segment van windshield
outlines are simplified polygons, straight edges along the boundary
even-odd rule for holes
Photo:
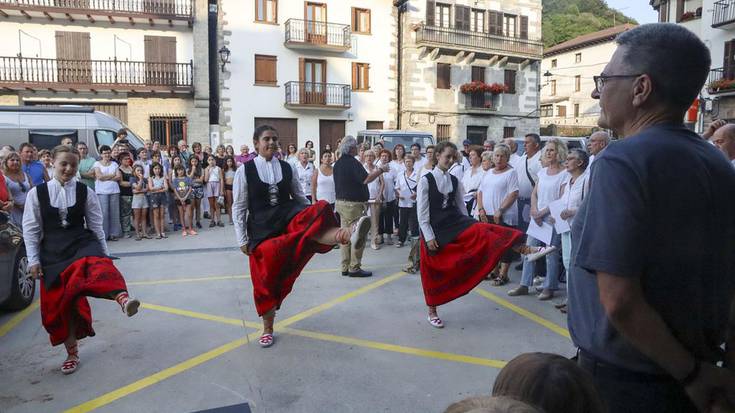
[[[115,140],[116,136],[116,131],[99,129],[94,131],[96,144],[98,149],[102,145],[112,146]],[[128,131],[127,140],[130,146],[132,146],[134,150],[136,150],[144,146],[140,138],[133,134],[132,132]]]
[[[401,135],[381,135],[379,139],[383,141],[385,149],[392,150],[398,144],[402,144],[408,152],[411,145],[416,143],[420,144],[423,151],[428,145],[432,145],[433,141],[431,136],[423,135],[411,135],[403,134]]]

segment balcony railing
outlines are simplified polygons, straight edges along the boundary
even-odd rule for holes
[[[426,43],[465,50],[478,51],[482,53],[499,54],[508,54],[523,57],[538,59],[542,58],[543,47],[543,43],[539,41],[510,37],[492,35],[485,33],[461,30],[452,28],[430,26],[423,23],[417,28],[416,37],[417,44]]]
[[[79,12],[86,14],[96,14],[100,13],[107,14],[124,14],[148,16],[158,16],[167,18],[188,19],[193,18],[193,0],[0,0],[0,8],[7,6],[23,10],[34,9],[63,9],[64,13]]]
[[[285,84],[285,106],[290,107],[301,107],[344,109],[350,108],[351,104],[351,90],[350,85],[327,83],[291,81]]]
[[[19,86],[31,88],[46,88],[50,89],[77,88],[128,90],[170,90],[187,92],[192,90],[192,63],[155,63],[135,61],[95,60],[66,60],[42,58],[8,57],[0,57],[0,86]]]
[[[711,70],[707,82],[707,89],[708,93],[713,94],[731,92],[735,92],[735,67],[727,69],[723,68],[716,68]]]
[[[465,94],[465,110],[486,111],[497,111],[498,100],[500,99],[499,96],[489,93],[480,92],[472,93]]]
[[[285,45],[293,47],[301,47],[330,49],[342,51],[350,50],[351,46],[351,29],[349,25],[306,20],[290,19],[285,22]]]
[[[713,3],[713,14],[711,27],[715,28],[720,27],[727,28],[722,26],[729,26],[733,23],[735,23],[735,0],[718,0]]]

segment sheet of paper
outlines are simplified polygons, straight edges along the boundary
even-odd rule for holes
[[[542,222],[541,226],[537,225],[535,221],[531,219],[527,232],[528,235],[546,244],[550,244],[552,239],[554,227],[550,224],[546,222]]]
[[[548,206],[550,213],[551,217],[555,219],[554,227],[559,234],[570,232],[571,228],[568,221],[561,218],[561,213],[566,207],[565,203],[563,199],[559,199],[550,203]]]

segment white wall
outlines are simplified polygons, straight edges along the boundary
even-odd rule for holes
[[[300,147],[308,140],[319,141],[319,119],[353,119],[346,122],[346,133],[354,135],[365,128],[367,120],[384,121],[385,125],[389,123],[390,92],[395,86],[389,78],[392,48],[391,43],[395,38],[391,24],[392,0],[355,1],[341,0],[321,1],[327,4],[327,22],[350,25],[352,7],[370,8],[372,22],[371,35],[352,34],[352,49],[343,53],[325,52],[313,50],[294,50],[284,47],[285,23],[289,18],[304,19],[304,2],[300,0],[282,0],[278,2],[278,25],[254,23],[254,9],[252,1],[232,0],[223,0],[225,42],[232,53],[222,95],[225,100],[226,114],[230,119],[232,130],[225,133],[225,139],[231,139],[235,148],[244,143],[251,144],[255,117],[298,118],[298,142]],[[288,109],[284,107],[286,81],[299,81],[299,68],[298,61],[299,57],[323,59],[327,60],[327,82],[351,85],[351,62],[370,63],[370,92],[351,92],[351,108],[342,111],[322,110]],[[254,54],[277,55],[277,87],[254,86]]]
[[[122,41],[117,41],[117,60],[145,61],[144,36],[172,36],[177,38],[177,63],[187,63],[193,59],[193,37],[191,29],[158,30],[143,25],[111,27],[69,24],[63,25],[30,23],[1,22],[0,27],[0,39],[4,39],[0,44],[0,56],[16,56],[20,51],[26,57],[56,58],[56,48],[55,31],[90,32],[91,60],[112,60],[114,56],[115,41],[113,36],[117,35]],[[19,30],[39,39],[41,43],[25,34],[21,34],[19,43]],[[131,47],[124,43],[129,43]]]

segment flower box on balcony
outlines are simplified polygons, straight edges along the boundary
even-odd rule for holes
[[[728,91],[735,90],[735,79],[719,79],[721,80],[714,81],[708,84],[707,88],[710,93],[715,93]]]
[[[679,19],[679,22],[685,22],[693,20],[699,18],[701,18],[701,11],[699,17],[695,12],[689,11],[684,13],[683,13]]]
[[[470,94],[483,92],[487,92],[496,95],[507,92],[507,88],[505,84],[496,83],[488,84],[481,81],[474,81],[469,83],[466,83],[460,86],[460,91],[465,94]]]

